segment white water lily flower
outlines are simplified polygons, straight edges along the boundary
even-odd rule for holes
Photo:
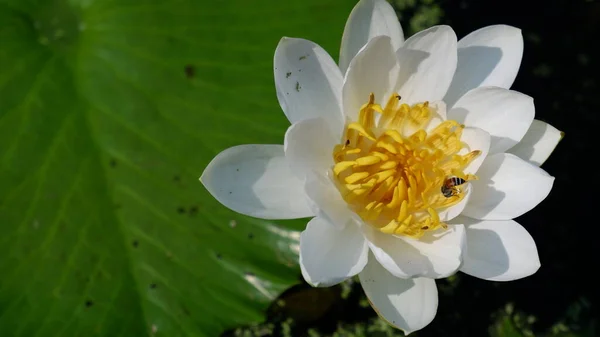
[[[385,0],[361,0],[350,14],[342,40],[339,67],[319,45],[303,39],[283,38],[275,50],[274,71],[278,101],[291,124],[285,135],[284,145],[242,145],[227,149],[216,156],[204,171],[201,180],[210,193],[225,206],[242,214],[267,219],[286,219],[312,217],[300,238],[300,265],[305,280],[315,286],[330,286],[358,274],[365,292],[376,311],[390,323],[408,333],[423,328],[434,319],[438,302],[435,280],[460,271],[486,280],[505,281],[522,278],[535,273],[540,265],[534,241],[524,228],[512,219],[532,209],[549,195],[554,178],[538,167],[546,160],[561,138],[561,133],[550,125],[534,119],[534,104],[530,97],[509,89],[517,74],[523,51],[523,40],[519,29],[502,25],[491,26],[475,31],[459,41],[450,26],[436,26],[416,34],[405,41],[400,24],[391,6]]]

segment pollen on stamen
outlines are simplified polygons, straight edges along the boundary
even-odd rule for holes
[[[446,182],[454,176],[467,182],[478,178],[473,175],[464,173],[464,169],[482,153],[478,149],[462,154],[467,146],[460,140],[465,126],[449,119],[426,131],[435,114],[435,109],[428,101],[410,105],[402,102],[400,95],[392,94],[384,107],[376,103],[374,94],[370,94],[367,103],[360,108],[358,120],[347,124],[341,143],[334,147],[333,156],[335,162],[332,171],[335,183],[345,201],[367,223],[385,233],[408,236],[418,238],[426,232],[448,228],[440,219],[439,212],[460,202],[466,195],[457,185],[451,194],[440,191]]]

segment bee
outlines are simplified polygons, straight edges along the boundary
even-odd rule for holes
[[[454,176],[449,178],[445,180],[441,188],[441,193],[447,198],[458,195],[460,191],[457,186],[463,185],[467,181],[459,177]]]

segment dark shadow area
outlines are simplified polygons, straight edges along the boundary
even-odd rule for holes
[[[469,47],[458,49],[458,60],[457,69],[462,69],[469,68],[470,72],[458,72],[454,75],[451,86],[458,89],[452,91],[453,97],[459,97],[465,94],[468,90],[467,85],[472,88],[478,86],[485,80],[500,61],[502,57],[502,50],[499,48],[475,46],[471,46]],[[444,100],[448,106],[453,105],[457,101],[444,98]],[[465,87],[459,87],[454,83],[464,83]],[[475,60],[486,60],[484,63],[472,62]],[[478,76],[473,76],[475,74]]]
[[[419,50],[409,49],[402,49],[397,53],[397,57],[400,63],[406,62],[410,62],[411,66],[407,67],[401,68],[400,73],[402,74],[398,77],[401,79],[410,79],[417,71],[421,65],[421,63],[430,57],[430,53],[424,52]],[[399,84],[405,84],[399,82]]]
[[[467,248],[469,252],[470,256],[485,257],[487,262],[493,261],[492,265],[496,268],[476,268],[480,266],[474,262],[470,264],[479,271],[478,276],[485,278],[492,278],[501,275],[509,270],[510,262],[508,254],[500,237],[496,232],[486,229],[470,229],[468,233],[468,241],[469,245]],[[488,267],[491,263],[486,263]],[[465,270],[465,272],[469,272],[469,270]]]

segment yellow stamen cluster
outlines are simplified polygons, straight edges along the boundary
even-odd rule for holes
[[[448,197],[444,196],[441,189],[450,177],[458,177],[468,181],[477,177],[463,173],[464,168],[479,155],[481,151],[472,151],[465,154],[459,154],[460,150],[468,146],[460,141],[464,126],[455,121],[450,120],[444,121],[427,132],[425,130],[434,116],[434,112],[427,102],[411,105],[401,103],[399,94],[392,95],[384,108],[375,103],[375,97],[371,93],[368,104],[362,105],[357,122],[349,123],[346,127],[342,143],[335,146],[333,153],[335,164],[333,168],[334,180],[344,199],[363,220],[383,232],[419,238],[424,232],[447,227],[439,218],[440,211],[456,204],[464,198],[464,192]]]

